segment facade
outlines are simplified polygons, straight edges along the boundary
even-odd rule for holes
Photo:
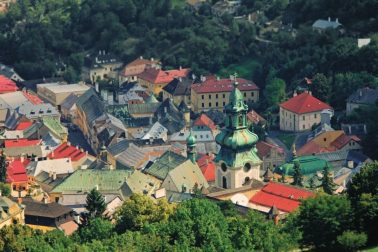
[[[0,196],[0,229],[4,227],[5,226],[16,224],[25,224],[24,206],[15,202],[14,202],[8,198],[3,196]]]
[[[37,85],[37,92],[38,96],[55,106],[59,106],[63,103],[66,98],[72,94],[79,96],[80,96],[86,92],[89,88],[87,85],[83,84],[68,84],[52,83],[50,84],[43,84]]]
[[[280,104],[280,130],[287,131],[298,132],[310,130],[313,126],[321,123],[325,123],[329,124],[330,119],[333,115],[333,109],[327,104],[319,100],[311,95],[311,93],[305,92],[299,95],[294,94],[294,97],[293,97],[287,101]]]
[[[145,71],[138,75],[138,83],[149,90],[150,92],[156,94],[154,95],[159,95],[160,92],[162,92],[163,88],[175,78],[184,78],[188,76],[190,72],[190,69],[186,68],[182,68],[174,70],[163,70],[156,68],[147,68]]]
[[[347,115],[351,115],[354,110],[360,107],[374,105],[378,100],[378,89],[371,89],[367,87],[359,89],[347,98],[346,113]]]
[[[194,136],[199,142],[211,142],[215,141],[215,136],[217,135],[218,131],[217,127],[216,126],[212,120],[205,114],[201,114],[194,122],[191,129]]]
[[[216,137],[216,141],[220,146],[221,148],[215,159],[217,165],[216,178],[216,186],[222,188],[229,189],[241,187],[253,179],[260,180],[260,166],[262,162],[257,154],[256,144],[258,140],[258,136],[247,129],[247,120],[246,116],[248,108],[244,101],[244,96],[238,88],[238,82],[235,80],[233,89],[229,97],[230,97],[229,102],[225,107],[224,111],[226,115],[225,128]]]
[[[201,83],[192,84],[191,100],[192,110],[197,113],[203,111],[213,110],[217,110],[222,111],[223,109],[229,101],[230,97],[230,93],[232,90],[232,79],[220,79],[214,76],[208,77],[202,77]],[[241,78],[237,78],[237,82],[239,83],[239,92],[241,92],[244,102],[259,102],[259,88],[251,81]]]
[[[18,113],[25,116],[28,119],[33,120],[37,120],[41,118],[49,117],[55,119],[60,120],[60,114],[58,110],[55,107],[48,103],[41,103],[43,104],[33,105],[28,105],[30,104],[20,106],[18,109]]]
[[[191,104],[191,86],[193,82],[194,81],[189,78],[176,78],[169,82],[163,89],[163,100],[164,100],[168,98],[173,99],[173,101],[177,106],[181,104],[183,101],[187,104]]]
[[[99,51],[98,54],[93,57],[87,57],[87,67],[84,72],[86,79],[89,79],[92,84],[96,83],[100,80],[111,78],[116,78],[118,69],[122,66],[122,62],[118,58],[111,54],[104,51]]]
[[[285,162],[285,153],[283,149],[276,145],[263,141],[259,141],[256,145],[258,151],[258,155],[263,162],[261,169],[265,171],[269,168],[273,168],[282,164]]]

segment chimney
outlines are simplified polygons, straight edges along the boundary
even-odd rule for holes
[[[359,96],[361,99],[362,95],[362,89],[360,89],[359,92]]]
[[[53,177],[52,176],[52,171],[48,171],[50,172],[47,174],[49,174],[49,178]]]
[[[71,146],[71,144],[68,140],[67,145],[67,146]]]
[[[336,19],[336,23],[339,23],[339,21],[337,17]]]
[[[53,172],[52,178],[54,182],[56,180],[57,176],[56,172]]]
[[[18,204],[22,204],[22,198],[20,197],[19,196],[17,200]]]
[[[76,149],[79,150],[79,146],[77,145],[76,144]]]
[[[164,107],[164,113],[167,114],[167,107]]]
[[[154,58],[152,56],[151,59],[152,63],[154,60]]]
[[[297,95],[297,90],[294,90],[293,97],[296,97]]]
[[[25,160],[24,155],[23,153],[20,157],[20,160],[22,164]]]
[[[348,168],[353,169],[354,168],[354,164],[353,160],[349,160],[347,164],[348,166]]]
[[[141,59],[143,59],[143,56],[138,57]]]
[[[43,199],[43,203],[46,204],[50,203],[49,202],[48,198],[46,195]]]
[[[182,66],[181,67],[180,65],[179,70],[182,70]]]
[[[309,90],[308,93],[310,95],[312,95],[312,91]]]
[[[331,18],[329,16],[328,18],[328,22],[331,22]]]

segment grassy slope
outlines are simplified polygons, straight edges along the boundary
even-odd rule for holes
[[[232,64],[225,68],[221,69],[218,73],[219,76],[224,77],[228,77],[233,74],[237,73],[239,77],[245,78],[248,79],[252,79],[255,68],[259,66],[259,62],[257,60],[253,59],[247,59],[237,64]]]

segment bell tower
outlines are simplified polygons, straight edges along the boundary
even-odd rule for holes
[[[259,137],[248,129],[246,115],[249,107],[244,103],[243,95],[238,88],[238,82],[235,75],[234,87],[230,95],[229,103],[225,107],[224,112],[226,116],[225,123],[225,127],[216,137],[216,141],[220,146],[221,148],[215,159],[217,165],[216,174],[216,186],[227,189],[236,188],[241,187],[252,179],[260,180],[260,166],[262,162],[257,154],[256,144]]]
[[[196,138],[193,136],[191,131],[190,130],[190,134],[186,140],[187,144],[187,158],[192,161],[193,164],[196,164],[196,148],[195,150],[196,144]]]

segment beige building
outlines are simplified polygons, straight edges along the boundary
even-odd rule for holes
[[[122,67],[123,63],[115,56],[110,53],[103,51],[99,51],[98,54],[91,56],[87,56],[86,61],[86,66],[83,70],[83,73],[85,80],[89,80],[93,84],[97,83],[101,80],[111,78],[117,78],[119,69]]]
[[[24,214],[24,206],[15,202],[14,202],[8,198],[3,196],[0,196],[0,229],[5,226],[9,225],[18,224],[24,224],[25,217]]]
[[[84,84],[66,84],[56,83],[52,83],[50,84],[38,84],[37,87],[37,92],[38,96],[42,98],[43,100],[47,101],[55,106],[60,106],[69,95],[74,94],[78,96],[80,96],[86,92],[90,87]]]
[[[320,124],[323,120],[329,123],[330,118],[333,116],[333,109],[327,104],[321,101],[314,97],[309,92],[305,92],[299,95],[294,94],[294,97],[285,102],[280,104],[280,130],[286,131],[299,132],[309,130],[311,130],[312,126]]]
[[[193,82],[190,78],[175,78],[163,88],[163,101],[169,98],[172,99],[175,105],[178,106],[180,105],[182,101],[184,101],[186,105],[191,103],[191,86]]]
[[[222,111],[227,103],[229,102],[229,96],[231,92],[233,87],[232,85],[233,81],[231,78],[227,79],[221,79],[214,76],[208,77],[202,77],[201,83],[195,84],[192,85],[191,100],[191,105],[194,112],[198,112],[207,111],[213,109]],[[256,84],[251,81],[241,78],[237,78],[237,82],[239,83],[238,87],[243,96],[245,102],[259,102],[259,89]]]
[[[162,64],[158,61],[152,58],[149,60],[142,57],[141,57],[126,65],[120,72],[119,77],[119,83],[123,83],[127,81],[132,82],[138,81],[137,80],[137,76],[143,72],[144,72],[146,68],[153,68],[160,69]]]

